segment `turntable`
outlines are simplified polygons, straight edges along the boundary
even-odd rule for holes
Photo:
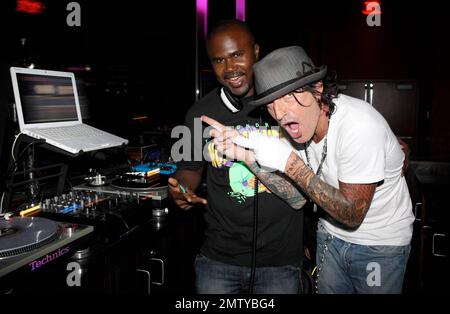
[[[37,217],[13,217],[9,220],[0,220],[0,278],[26,265],[29,271],[34,271],[48,263],[53,261],[64,255],[70,256],[69,252],[73,251],[74,242],[79,239],[91,233],[95,229],[91,226],[68,223],[60,223],[45,218]]]
[[[73,191],[85,191],[106,194],[111,194],[121,196],[128,196],[150,198],[160,202],[168,197],[168,176],[156,174],[150,176],[144,175],[139,172],[132,172],[110,178],[106,178],[103,176],[98,175],[102,179],[94,178],[85,183],[73,187]]]
[[[52,241],[56,238],[58,229],[58,224],[53,221],[36,217],[26,218],[28,217],[16,217],[9,220],[0,221],[0,259],[2,259],[14,256],[34,250]]]
[[[110,178],[106,178],[100,174],[86,178],[86,183],[76,186],[68,193],[45,199],[40,203],[41,209],[41,216],[55,220],[67,221],[94,226],[99,240],[110,245],[119,241],[138,228],[155,220],[162,222],[167,217],[167,207],[168,181],[167,177],[154,173],[153,174],[132,172]]]
[[[147,193],[154,191],[161,191],[167,188],[168,178],[164,176],[155,175],[150,177],[146,176],[126,174],[118,178],[112,180],[111,184],[113,188],[120,189],[131,191],[137,191]]]

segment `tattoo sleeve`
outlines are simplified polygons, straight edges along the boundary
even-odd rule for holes
[[[306,201],[306,200],[299,190],[293,184],[288,181],[290,179],[284,178],[276,173],[272,172],[268,172],[262,169],[255,163],[247,164],[250,169],[258,178],[269,190],[289,204],[292,208],[298,209],[302,208]]]
[[[292,153],[289,158],[285,170],[285,174],[301,187],[301,189],[317,204],[321,207],[334,219],[351,229],[357,229],[363,220],[371,203],[376,187],[376,183],[370,184],[350,184],[339,182],[339,190],[323,181],[315,175],[297,154]]]

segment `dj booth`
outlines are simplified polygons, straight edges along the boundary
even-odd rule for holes
[[[118,175],[98,181],[98,177],[89,182],[74,186],[67,193],[44,199],[38,204],[27,204],[21,212],[32,212],[31,216],[25,217],[15,216],[0,221],[0,285],[2,293],[135,293],[144,294],[170,292],[192,292],[193,261],[194,255],[192,230],[188,230],[195,219],[195,214],[183,212],[167,205],[167,176],[161,175],[157,180],[140,177],[134,175]],[[148,185],[145,181],[152,181]]]
[[[168,199],[168,177],[177,170],[174,164],[164,163],[146,147],[145,156],[135,159],[136,155],[126,157],[132,147],[126,147],[128,140],[86,125],[82,119],[74,73],[23,68],[10,68],[14,96],[18,131],[13,140],[6,173],[6,185],[0,196],[0,293],[119,293],[191,292],[193,288],[193,263],[195,255],[195,236],[189,228],[195,225],[196,213],[187,213],[177,208],[171,208]],[[123,157],[121,163],[115,164],[108,157],[108,151],[115,151]],[[80,161],[79,170],[75,179],[69,171],[73,160]],[[94,166],[95,157],[104,154],[102,171]]]

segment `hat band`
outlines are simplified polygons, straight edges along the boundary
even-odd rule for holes
[[[301,77],[297,77],[295,78],[280,84],[273,87],[258,95],[255,99],[256,100],[263,98],[295,82],[308,76],[303,76]]]

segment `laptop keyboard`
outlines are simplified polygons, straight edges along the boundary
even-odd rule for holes
[[[65,139],[85,137],[91,137],[100,136],[106,134],[106,133],[98,129],[92,128],[86,125],[76,125],[78,126],[65,127],[42,129],[39,132],[43,135],[47,136],[54,139]]]

